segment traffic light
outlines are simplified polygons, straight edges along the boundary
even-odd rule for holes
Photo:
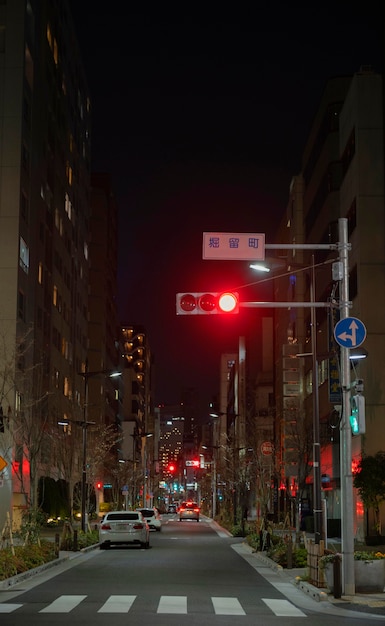
[[[360,435],[366,433],[365,408],[365,397],[359,394],[351,396],[350,401],[351,410],[350,419],[350,423],[351,427],[352,435]]]
[[[239,294],[236,292],[204,292],[200,293],[178,293],[176,296],[176,311],[177,315],[192,315],[235,314],[239,313]]]
[[[96,484],[97,491],[98,490],[100,491],[102,489],[103,485],[104,484],[100,481],[99,480]]]
[[[173,473],[175,473],[176,469],[176,465],[173,463],[169,463],[167,467],[167,471],[172,474]]]
[[[198,459],[193,459],[189,460],[186,460],[185,464],[187,468],[188,467],[192,467],[199,468],[200,466],[200,460]]]

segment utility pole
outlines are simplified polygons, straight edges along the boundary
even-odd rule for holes
[[[350,348],[341,347],[341,376],[342,398],[342,418],[340,424],[340,459],[342,516],[341,527],[342,557],[342,575],[343,591],[345,595],[355,595],[354,558],[354,527],[352,457],[352,438],[350,422],[350,388],[351,384],[350,375]],[[347,218],[339,218],[340,261],[342,265],[342,272],[340,302],[340,320],[349,317],[349,271],[348,254],[349,246],[348,239]]]

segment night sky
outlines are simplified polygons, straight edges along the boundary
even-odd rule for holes
[[[218,392],[220,353],[237,351],[238,337],[258,328],[259,310],[242,310],[237,316],[175,316],[175,293],[189,291],[215,291],[239,287],[242,299],[268,299],[269,285],[242,288],[257,279],[245,262],[202,261],[202,232],[263,232],[271,243],[276,228],[285,211],[291,178],[301,170],[301,155],[327,79],[356,72],[363,64],[382,72],[384,17],[380,2],[365,2],[354,8],[351,2],[293,3],[281,2],[253,3],[253,9],[242,8],[212,12],[195,5],[187,5],[182,14],[133,9],[134,3],[99,3],[75,0],[70,1],[93,104],[93,171],[110,173],[120,213],[119,282],[119,314],[122,323],[145,325],[154,357],[154,402],[178,403],[184,388],[196,388],[202,407]]]

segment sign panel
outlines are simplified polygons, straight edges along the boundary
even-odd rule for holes
[[[0,471],[1,471],[6,468],[8,464],[6,460],[1,456],[0,457]]]
[[[258,260],[260,261],[265,259],[265,234],[255,233],[223,233],[203,232],[203,259],[226,260],[240,260],[251,261]]]
[[[273,447],[272,442],[268,441],[261,443],[261,450],[263,455],[268,456],[272,454],[273,452]]]
[[[334,336],[337,343],[344,348],[351,348],[360,346],[366,338],[366,327],[360,320],[354,317],[348,317],[340,320],[336,325],[334,331]]]

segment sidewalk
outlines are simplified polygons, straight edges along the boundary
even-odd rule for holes
[[[283,577],[299,588],[303,592],[315,600],[321,602],[330,602],[335,608],[361,613],[366,613],[385,617],[385,590],[381,593],[356,594],[353,596],[343,596],[337,599],[325,588],[318,588],[305,580],[306,576],[306,568],[295,568],[291,569],[283,568],[279,565],[270,559],[262,552],[254,552],[255,557],[279,573]]]

